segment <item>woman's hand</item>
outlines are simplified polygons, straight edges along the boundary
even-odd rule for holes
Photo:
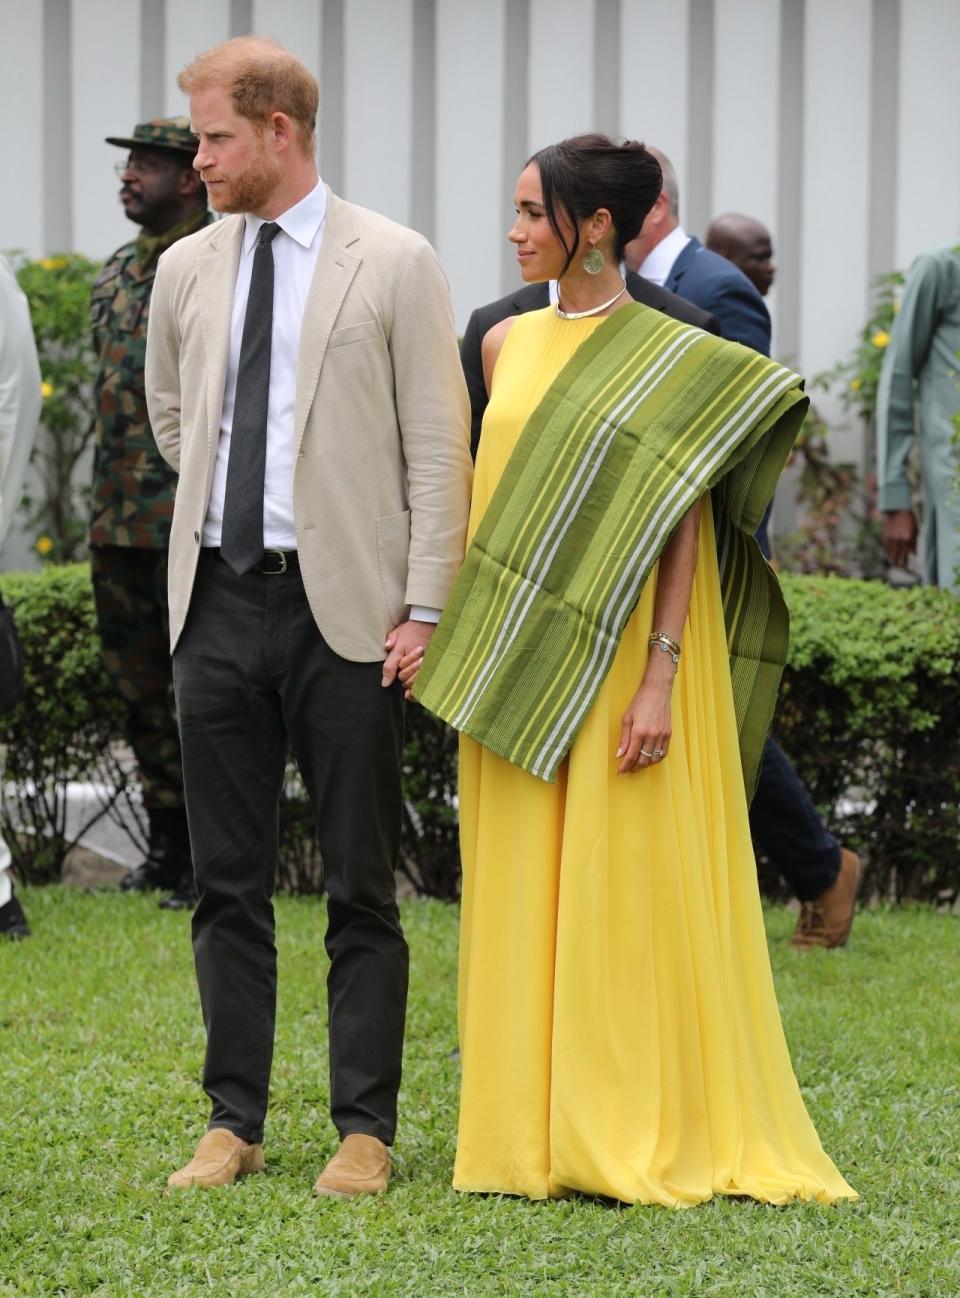
[[[622,719],[620,743],[615,756],[620,759],[617,774],[624,774],[658,764],[667,755],[672,731],[671,708],[672,679],[645,679],[631,701]]]
[[[382,686],[387,687],[393,684],[394,680],[399,680],[407,700],[412,700],[412,686],[423,659],[424,653],[436,626],[435,622],[408,621],[390,630],[385,642],[387,657],[383,666]]]
[[[399,661],[398,677],[404,689],[405,698],[409,701],[413,698],[412,687],[423,660],[425,650],[423,646],[418,646],[402,657]]]

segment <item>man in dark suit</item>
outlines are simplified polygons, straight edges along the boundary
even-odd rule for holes
[[[462,339],[460,353],[471,405],[471,455],[476,458],[482,420],[488,399],[482,368],[481,345],[485,334],[503,319],[548,306],[551,301],[551,285],[543,282],[524,286],[500,299],[473,311]],[[635,301],[659,310],[674,318],[718,335],[722,332],[720,322],[710,314],[673,293],[649,283],[629,270],[626,275],[626,288]]]
[[[625,257],[627,267],[655,286],[662,286],[717,317],[723,336],[769,355],[771,338],[770,316],[760,295],[745,275],[729,261],[703,247],[699,240],[687,234],[680,223],[678,187],[675,170],[666,155],[651,146],[651,151],[660,163],[664,178],[663,187],[638,236],[626,246]]]
[[[756,793],[750,808],[751,831],[762,852],[784,876],[801,903],[801,914],[792,941],[798,947],[842,945],[849,934],[862,871],[856,853],[842,849],[823,821],[787,757],[772,738],[767,740]],[[679,217],[679,193],[675,170],[666,154],[648,146],[661,165],[664,185],[637,238],[628,244],[624,255],[628,266],[653,282],[679,294],[719,318],[723,336],[769,355],[771,336],[770,317],[759,291],[737,266],[705,248],[683,230]],[[766,557],[770,557],[765,517],[756,536]]]

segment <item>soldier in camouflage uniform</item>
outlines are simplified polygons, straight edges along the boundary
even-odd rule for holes
[[[127,160],[116,167],[123,184],[119,195],[127,216],[142,228],[138,238],[118,249],[103,267],[91,293],[92,334],[99,362],[95,385],[96,443],[90,536],[92,577],[105,667],[127,705],[127,739],[136,757],[149,825],[149,850],[146,860],[123,881],[126,889],[172,889],[161,905],[178,908],[193,904],[193,876],[183,792],[180,749],[174,709],[167,615],[167,551],[177,478],[157,451],[148,418],[144,388],[144,364],[149,303],[159,256],[170,244],[209,223],[205,188],[191,165],[197,148],[186,118],[160,119],[136,126],[131,138],[108,137],[107,143],[130,150]]]

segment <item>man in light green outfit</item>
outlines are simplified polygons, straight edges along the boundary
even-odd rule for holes
[[[879,506],[884,513],[884,543],[890,563],[904,567],[917,545],[918,526],[907,475],[907,459],[915,431],[919,437],[924,509],[921,555],[924,582],[960,590],[960,459],[957,422],[960,417],[960,246],[941,248],[921,255],[910,269],[900,310],[894,324],[882,367],[877,400]]]

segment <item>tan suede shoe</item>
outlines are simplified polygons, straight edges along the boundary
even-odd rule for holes
[[[344,1140],[340,1149],[329,1162],[315,1183],[314,1192],[319,1195],[344,1199],[363,1194],[379,1194],[386,1190],[390,1176],[390,1157],[388,1147],[375,1137],[358,1133],[349,1135]]]
[[[166,1184],[171,1188],[210,1187],[233,1184],[239,1176],[265,1169],[265,1163],[261,1144],[246,1145],[232,1132],[224,1128],[215,1128],[207,1131],[198,1144],[193,1158],[182,1168],[170,1175]]]
[[[841,848],[841,863],[839,872],[833,884],[817,898],[802,904],[800,916],[790,944],[804,949],[816,946],[831,948],[845,944],[852,926],[856,901],[863,873],[860,858],[851,851]]]

